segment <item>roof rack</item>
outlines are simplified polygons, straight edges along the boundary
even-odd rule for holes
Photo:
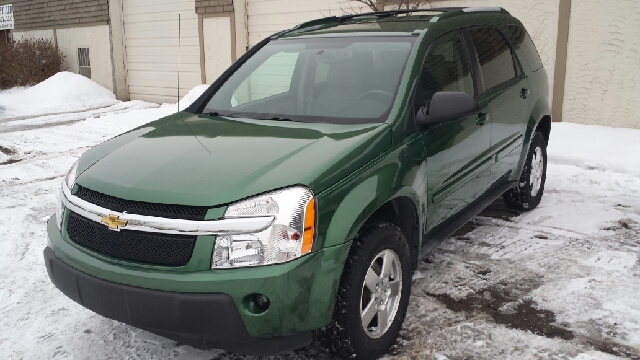
[[[419,9],[403,9],[383,11],[363,13],[359,14],[351,14],[339,16],[333,16],[312,20],[299,24],[292,28],[277,33],[271,36],[272,40],[287,34],[303,31],[307,31],[309,28],[326,25],[332,22],[334,22],[338,24],[344,21],[361,17],[372,17],[370,16],[383,17],[394,16],[402,14],[407,14],[419,12],[426,12],[447,13],[456,11],[460,11],[465,13],[478,12],[506,12],[503,8],[495,7],[439,7],[441,8]]]
[[[403,9],[383,11],[363,13],[359,14],[350,14],[337,17],[340,20],[347,20],[352,19],[358,17],[365,17],[369,16],[384,17],[417,12],[437,12],[439,13],[467,9],[463,7],[443,7],[441,8],[419,9]]]

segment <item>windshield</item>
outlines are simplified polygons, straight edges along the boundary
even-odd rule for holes
[[[390,112],[408,57],[416,37],[353,37],[341,38],[284,39],[270,42],[249,59],[215,92],[202,113],[216,113],[222,116],[230,116],[266,119],[353,124],[384,122]]]

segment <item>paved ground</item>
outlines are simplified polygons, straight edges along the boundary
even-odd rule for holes
[[[640,266],[638,257],[640,242],[640,178],[631,174],[587,166],[577,166],[557,161],[551,149],[547,186],[541,207],[531,212],[520,214],[507,210],[499,200],[423,260],[414,276],[412,296],[408,315],[398,343],[389,354],[388,359],[640,359]],[[111,136],[171,112],[163,108],[138,110],[43,128],[0,129],[0,331],[0,359],[250,359],[218,351],[200,351],[98,316],[65,298],[48,280],[42,259],[42,251],[46,244],[45,221],[53,212],[56,190],[68,168],[83,151]],[[313,345],[276,359],[331,359],[322,349]]]

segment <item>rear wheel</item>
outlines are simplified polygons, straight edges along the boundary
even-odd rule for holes
[[[320,342],[333,353],[341,358],[374,359],[383,355],[396,341],[406,314],[411,287],[411,264],[408,245],[402,232],[397,226],[389,223],[379,223],[367,227],[355,239],[344,269],[336,302],[332,322],[318,333]]]
[[[540,132],[536,132],[533,137],[521,175],[517,188],[511,189],[504,193],[503,198],[506,205],[512,208],[520,210],[531,210],[538,206],[543,195],[546,178],[547,158],[546,148],[547,144],[543,136]]]

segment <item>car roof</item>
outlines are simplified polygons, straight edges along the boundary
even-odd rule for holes
[[[397,36],[416,35],[420,32],[435,24],[451,20],[463,21],[471,26],[474,22],[474,18],[487,17],[487,16],[514,19],[505,9],[494,7],[477,7],[475,8],[440,8],[430,9],[396,10],[346,15],[338,17],[334,16],[314,20],[303,23],[293,28],[276,34],[270,38],[275,39],[281,38],[320,37],[353,36],[365,36],[369,35],[382,36]]]

